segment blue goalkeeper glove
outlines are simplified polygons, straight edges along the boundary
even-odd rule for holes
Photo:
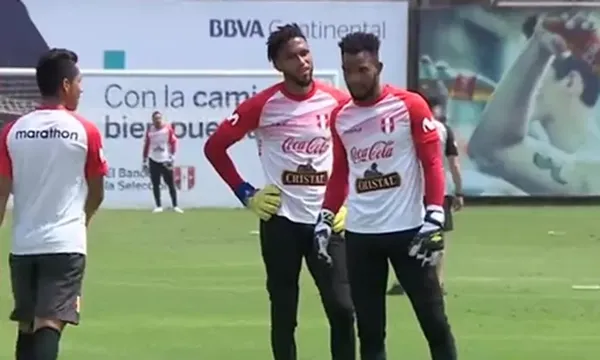
[[[235,189],[235,194],[242,203],[246,207],[255,213],[262,221],[268,221],[272,216],[276,214],[281,204],[281,190],[274,185],[267,185],[265,188],[258,190],[248,183],[245,182]]]
[[[443,227],[445,216],[443,208],[439,206],[428,206],[426,212],[423,225],[409,246],[409,256],[413,257],[420,261],[422,266],[436,266],[439,262],[443,254],[444,247],[443,234]]]

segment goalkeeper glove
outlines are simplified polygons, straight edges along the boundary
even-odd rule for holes
[[[317,220],[314,231],[314,244],[317,251],[317,255],[320,260],[331,266],[332,264],[332,259],[328,252],[330,240],[333,230],[335,215],[330,210],[322,209],[319,214]]]
[[[281,204],[281,190],[274,185],[268,185],[263,189],[257,190],[248,183],[242,183],[235,191],[235,193],[238,198],[246,207],[252,211],[262,220],[267,221],[275,214],[276,214]]]
[[[428,206],[424,220],[424,224],[409,246],[409,256],[413,257],[420,261],[422,266],[436,266],[439,262],[442,256],[444,248],[443,235],[442,228],[445,218],[443,209],[438,206]]]
[[[347,208],[344,206],[342,206],[334,218],[332,228],[333,232],[338,234],[342,233],[345,229],[345,224],[347,212]]]

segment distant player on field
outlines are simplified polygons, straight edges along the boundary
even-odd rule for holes
[[[356,312],[362,360],[385,360],[386,312],[386,291],[389,261],[409,298],[428,343],[432,360],[453,360],[457,358],[454,340],[444,309],[444,301],[435,268],[443,247],[441,233],[444,220],[444,177],[440,141],[432,115],[425,101],[417,94],[388,85],[380,85],[380,75],[383,65],[379,60],[379,39],[373,34],[358,32],[347,35],[340,43],[344,78],[353,98],[333,110],[331,127],[334,148],[333,168],[315,230],[315,241],[319,256],[324,262],[336,264],[328,251],[333,217],[345,200],[345,190],[350,184],[347,199],[348,212],[346,232],[347,262],[351,290]]]
[[[277,29],[268,39],[267,53],[275,68],[283,74],[284,80],[270,87],[242,103],[208,140],[205,146],[206,157],[244,205],[259,216],[261,249],[267,276],[267,288],[271,305],[271,343],[274,360],[297,360],[295,337],[299,296],[298,284],[303,257],[318,288],[330,325],[332,360],[355,360],[354,320],[345,264],[345,245],[339,233],[343,230],[345,208],[334,219],[334,233],[330,248],[331,255],[336,259],[336,266],[331,268],[319,261],[312,246],[313,229],[323,198],[332,163],[332,147],[329,114],[347,95],[313,79],[313,61],[305,36],[296,24],[288,24]],[[259,190],[242,180],[226,150],[252,130],[256,134],[259,154],[268,185]]]
[[[16,346],[16,360],[57,360],[61,334],[66,324],[79,324],[81,290],[86,260],[87,227],[104,197],[104,177],[107,172],[107,165],[102,152],[102,138],[96,126],[75,113],[81,91],[81,78],[75,53],[62,49],[52,49],[41,58],[36,69],[36,79],[42,98],[42,107],[4,126],[0,135],[0,222],[4,218],[8,197],[12,190],[14,203],[10,260],[11,281],[15,307],[10,318],[20,323]]]
[[[182,209],[178,207],[177,192],[174,181],[173,167],[177,141],[174,131],[170,124],[164,122],[162,114],[158,111],[154,111],[152,115],[152,125],[147,129],[143,147],[143,167],[149,171],[155,203],[154,213],[158,213],[163,211],[161,200],[161,191],[160,186],[162,178],[167,186],[170,194],[173,210],[178,213],[183,213]]]
[[[444,233],[452,231],[454,226],[452,212],[460,210],[464,205],[464,197],[462,187],[462,178],[460,168],[458,148],[453,131],[447,123],[443,105],[439,99],[435,97],[425,98],[431,111],[435,117],[434,121],[437,127],[438,134],[442,145],[442,150],[446,158],[445,166],[451,176],[454,189],[447,180],[446,193],[444,203],[445,222],[443,227]],[[436,266],[437,272],[441,287],[444,291],[444,273],[446,245],[439,261]],[[398,281],[393,285],[388,292],[389,295],[404,295],[404,290]],[[443,241],[447,241],[447,235],[443,234]]]

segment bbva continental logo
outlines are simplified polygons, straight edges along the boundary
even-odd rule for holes
[[[233,38],[237,37],[248,38],[257,37],[264,38],[266,33],[260,21],[255,19],[209,19],[209,36],[215,38]]]
[[[175,166],[173,169],[174,182],[177,188],[182,191],[187,191],[191,190],[195,187],[196,183],[196,168],[193,166]]]

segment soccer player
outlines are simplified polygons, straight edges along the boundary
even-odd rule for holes
[[[14,306],[10,319],[19,322],[16,349],[16,360],[57,360],[61,335],[66,324],[79,324],[80,299],[86,259],[87,228],[104,197],[104,178],[108,169],[102,150],[102,138],[96,126],[75,113],[81,91],[81,76],[77,66],[77,54],[65,49],[52,49],[41,57],[36,68],[36,79],[42,98],[42,107],[4,126],[0,135],[0,222],[4,219],[9,193],[13,194],[12,246],[9,259]]]
[[[319,261],[313,248],[313,229],[323,198],[332,163],[332,147],[329,114],[347,95],[313,79],[313,59],[305,37],[296,23],[280,27],[270,35],[267,44],[267,54],[274,67],[283,74],[283,81],[268,88],[242,103],[219,127],[205,145],[206,157],[244,205],[260,217],[260,245],[267,278],[267,288],[271,305],[271,344],[274,360],[297,360],[295,337],[299,291],[298,284],[303,257],[319,290],[331,329],[331,355],[334,360],[355,360],[355,340],[353,311],[345,266],[345,245],[339,233],[343,230],[345,207],[334,218],[334,234],[330,248],[332,257],[336,259],[336,265],[332,269]],[[226,150],[252,130],[258,140],[258,150],[267,184],[262,190],[256,189],[241,178]]]
[[[447,123],[442,101],[438,98],[433,96],[428,98],[424,97],[435,118],[434,119],[441,142],[443,151],[446,159],[445,164],[451,176],[454,187],[453,189],[449,186],[449,182],[446,182],[446,194],[444,200],[444,208],[445,220],[443,228],[443,241],[447,240],[447,232],[452,231],[454,226],[452,214],[452,211],[459,211],[464,205],[464,197],[462,187],[462,179],[458,154],[458,146],[455,139],[454,133],[451,128]],[[445,254],[447,250],[445,245],[444,250],[437,264],[436,269],[442,290],[445,294],[444,283]],[[392,286],[388,292],[389,295],[404,295],[404,290],[398,280]]]
[[[178,207],[177,198],[177,192],[174,181],[173,166],[176,149],[177,141],[173,128],[163,120],[162,114],[158,111],[152,112],[152,125],[147,129],[143,147],[143,168],[149,170],[152,187],[155,203],[154,213],[158,213],[163,212],[161,200],[161,191],[160,186],[162,177],[169,190],[173,210],[178,213],[183,213],[182,209]]]
[[[345,235],[347,250],[347,262],[352,298],[356,310],[361,360],[386,360],[385,342],[386,326],[386,290],[389,261],[409,298],[428,343],[432,360],[453,360],[457,358],[454,340],[445,312],[443,295],[436,274],[435,265],[443,249],[440,235],[444,219],[444,177],[440,141],[432,115],[425,101],[418,94],[379,83],[383,65],[379,60],[380,40],[373,34],[357,32],[345,36],[340,43],[344,78],[353,98],[333,110],[331,128],[334,147],[333,169],[326,190],[324,202],[315,229],[315,241],[319,257],[329,264],[335,264],[328,251],[333,216],[344,202],[346,195],[344,191],[350,184],[346,202],[348,209]]]

